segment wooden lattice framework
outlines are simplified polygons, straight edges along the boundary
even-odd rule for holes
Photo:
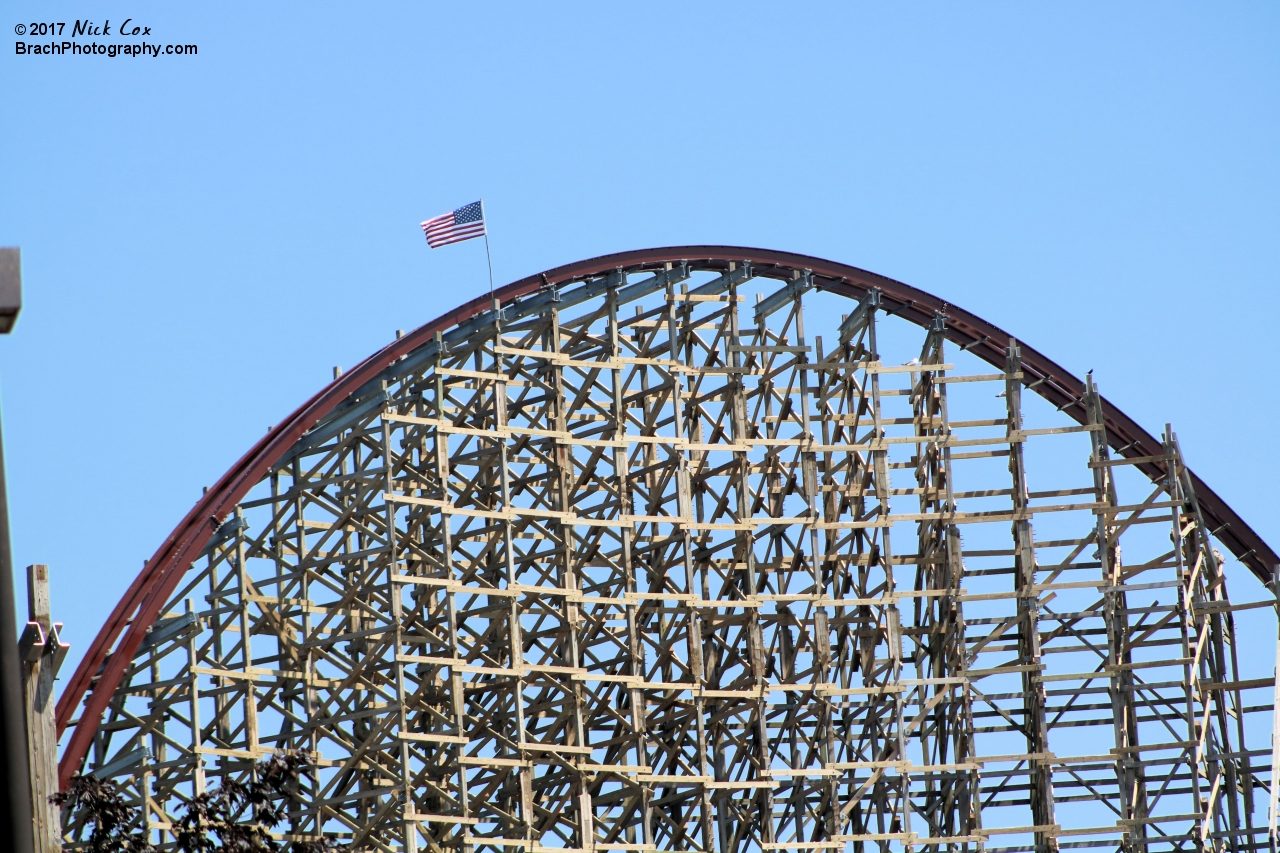
[[[1232,613],[1272,603],[1231,604],[1223,565],[1171,430],[1146,457],[1114,452],[1102,401],[1089,379],[1073,422],[1038,397],[1016,341],[1005,340],[1003,369],[995,371],[947,340],[947,314],[919,326],[888,315],[875,287],[855,302],[822,290],[808,271],[675,262],[615,268],[508,300],[416,345],[291,446],[217,527],[131,658],[81,767],[125,783],[155,841],[168,845],[175,806],[278,749],[315,755],[284,837],[328,837],[367,850],[1037,850],[1249,850],[1269,846],[1271,680],[1242,677]],[[81,837],[78,815],[66,815],[67,844]]]

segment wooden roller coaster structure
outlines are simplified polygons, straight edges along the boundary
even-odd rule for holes
[[[1153,438],[1071,374],[979,318],[902,283],[820,259],[753,249],[682,247],[595,258],[520,281],[400,338],[336,381],[273,431],[210,490],[146,565],[62,693],[63,783],[80,771],[121,781],[154,843],[169,848],[176,806],[275,751],[307,751],[314,759],[280,835],[382,851],[831,851],[1271,850],[1273,678],[1256,675],[1237,644],[1236,618],[1260,620],[1265,656],[1275,643],[1274,552],[1187,468],[1172,430]],[[1250,570],[1232,578],[1260,595],[1233,604],[1225,580],[1234,561]],[[84,844],[82,815],[64,818],[67,849]]]

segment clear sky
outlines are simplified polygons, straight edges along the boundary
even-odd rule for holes
[[[0,377],[16,564],[51,564],[54,607],[79,655],[137,570],[208,485],[266,431],[331,378],[392,338],[488,288],[481,241],[428,251],[418,221],[484,197],[498,284],[566,262],[614,251],[671,244],[726,243],[803,252],[867,268],[935,293],[1005,328],[1079,375],[1092,368],[1104,394],[1153,433],[1172,421],[1191,465],[1269,541],[1280,545],[1275,442],[1280,255],[1280,5],[1273,3],[622,4],[18,3],[0,21],[12,40],[18,23],[111,21],[111,43],[197,44],[197,56],[22,56],[0,49],[0,245],[22,246],[26,305],[14,335],[0,341]],[[153,34],[119,38],[126,16]]]

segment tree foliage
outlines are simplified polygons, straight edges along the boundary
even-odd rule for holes
[[[129,806],[115,782],[91,776],[76,775],[72,779],[69,788],[50,797],[50,803],[83,813],[92,827],[87,840],[87,853],[151,853],[154,849],[143,834],[128,832],[136,819],[136,809]]]
[[[183,853],[324,853],[338,849],[328,841],[306,841],[280,842],[269,833],[284,819],[289,800],[296,796],[297,780],[311,763],[304,753],[277,754],[257,764],[248,782],[225,779],[221,786],[191,798],[174,828],[176,846]],[[77,774],[68,789],[50,798],[53,803],[82,813],[91,828],[87,842],[86,853],[154,853],[155,848],[141,831],[129,831],[137,822],[137,810],[128,805],[115,782]]]

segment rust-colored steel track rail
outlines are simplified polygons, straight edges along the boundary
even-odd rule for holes
[[[437,335],[492,309],[489,295],[465,303],[382,348],[311,398],[256,444],[209,489],[158,548],[111,613],[62,694],[56,711],[59,733],[75,726],[59,767],[63,787],[83,761],[100,720],[147,631],[217,527],[273,465],[321,420],[341,410],[350,398],[401,357],[430,342]],[[936,296],[875,273],[810,256],[760,249],[719,246],[687,246],[623,252],[573,263],[516,281],[495,292],[502,305],[543,290],[601,276],[619,269],[659,268],[665,264],[687,262],[692,270],[725,271],[733,264],[751,263],[752,275],[789,281],[804,273],[812,274],[815,288],[859,299],[878,288],[882,310],[927,328],[938,312],[946,316],[946,338],[991,364],[1004,369],[1010,335],[996,326]],[[1247,523],[1198,477],[1190,475],[1207,526],[1220,542],[1267,584],[1280,558]],[[1083,425],[1088,420],[1085,385],[1078,377],[1024,343],[1020,343],[1023,384]],[[1102,400],[1106,434],[1113,450],[1125,458],[1156,457],[1135,465],[1154,482],[1165,478],[1162,443],[1112,404]]]

